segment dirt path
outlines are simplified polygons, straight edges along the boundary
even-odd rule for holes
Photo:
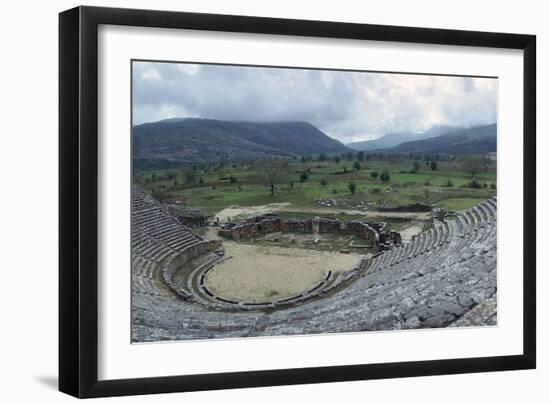
[[[248,216],[262,213],[273,212],[287,211],[309,213],[320,214],[318,215],[328,214],[332,215],[342,213],[349,215],[362,215],[368,218],[407,218],[419,220],[427,220],[431,219],[431,212],[383,212],[329,208],[303,208],[291,206],[291,203],[275,203],[271,204],[249,207],[244,207],[232,206],[219,211],[215,216],[219,217],[221,221],[227,221],[228,218],[234,218],[238,216]]]
[[[248,245],[227,241],[224,244],[226,256],[231,258],[216,266],[209,273],[207,277],[207,286],[217,295],[222,297],[248,301],[256,301],[275,300],[293,296],[316,285],[321,282],[329,271],[337,272],[349,270],[360,261],[362,255],[354,254],[344,254],[332,252],[324,252],[302,249]]]
[[[220,211],[214,215],[219,218],[222,222],[228,221],[228,218],[234,218],[237,216],[249,216],[258,214],[263,213],[279,211],[290,206],[290,203],[272,203],[274,204],[261,205],[249,207],[245,207],[231,206]]]

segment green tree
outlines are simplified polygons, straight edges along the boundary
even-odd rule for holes
[[[308,180],[309,176],[310,175],[306,172],[308,171],[305,171],[300,174],[300,182],[304,182]]]
[[[388,170],[383,170],[380,176],[381,181],[386,182],[390,181],[391,178],[389,173]]]
[[[433,159],[430,163],[430,167],[432,171],[435,171],[437,168],[437,162],[434,160]]]
[[[355,161],[353,165],[353,168],[357,171],[359,171],[361,168],[360,162],[359,161]]]
[[[372,171],[370,174],[371,177],[375,179],[378,178],[379,174],[377,171]]]
[[[415,160],[413,163],[413,171],[414,173],[418,173],[420,169],[421,166],[419,162]]]
[[[340,156],[336,155],[334,158],[334,161],[337,165],[340,161]]]
[[[320,182],[321,186],[326,187],[328,183],[326,179],[324,177]]]
[[[348,183],[348,188],[350,192],[352,195],[355,194],[356,190],[357,187],[355,181],[354,183],[353,181]]]
[[[362,162],[362,160],[363,162],[365,158],[365,154],[364,151],[359,151],[357,154],[357,160]]]
[[[318,158],[320,162],[322,162],[326,161],[327,157],[326,154],[322,153],[320,155],[319,153],[319,158]]]
[[[305,156],[303,154],[301,157],[301,162],[305,164],[307,160]]]

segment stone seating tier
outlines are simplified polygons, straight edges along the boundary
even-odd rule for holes
[[[346,287],[327,292],[315,299],[300,302],[268,311],[261,307],[238,311],[216,309],[179,298],[164,282],[162,271],[179,253],[166,245],[166,250],[173,250],[161,262],[138,254],[134,259],[132,270],[133,277],[132,336],[133,341],[146,341],[288,335],[334,332],[420,328],[496,324],[496,215],[497,207],[496,198],[492,198],[466,212],[455,220],[435,221],[433,228],[422,233],[406,245],[381,252],[368,262],[369,268]],[[135,244],[149,253],[159,250],[151,249],[149,236],[138,232],[140,237]],[[197,237],[194,245],[203,245]],[[148,206],[150,200],[143,198]],[[155,239],[158,244],[166,244]]]

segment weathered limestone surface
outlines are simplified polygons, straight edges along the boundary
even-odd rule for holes
[[[170,262],[183,251],[188,251],[190,257],[203,252],[205,242],[198,236],[194,235],[190,229],[182,224],[166,209],[159,204],[152,198],[135,186],[132,191],[132,276],[134,297],[136,294],[173,296],[173,292],[164,282],[162,272],[163,266]]]
[[[496,199],[491,199],[458,216],[457,220],[437,221],[432,229],[422,233],[409,243],[380,253],[370,261],[368,269],[356,280],[346,287],[331,294],[283,310],[267,311],[221,311],[186,301],[175,294],[162,280],[162,263],[168,263],[184,249],[170,246],[190,243],[201,243],[201,239],[165,214],[159,206],[139,191],[134,193],[133,238],[133,337],[133,341],[148,341],[323,333],[335,332],[461,326],[491,325],[496,323],[496,258]]]

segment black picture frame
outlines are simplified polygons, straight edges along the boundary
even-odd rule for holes
[[[528,35],[403,27],[317,21],[142,10],[87,7],[77,7],[59,14],[59,250],[59,391],[82,398],[282,385],[496,371],[535,368],[536,364],[536,159],[536,36]],[[523,259],[523,353],[519,355],[473,358],[290,369],[98,381],[98,138],[98,28],[99,24],[201,30],[349,39],[516,49],[523,50],[524,71],[523,84],[524,197]]]

